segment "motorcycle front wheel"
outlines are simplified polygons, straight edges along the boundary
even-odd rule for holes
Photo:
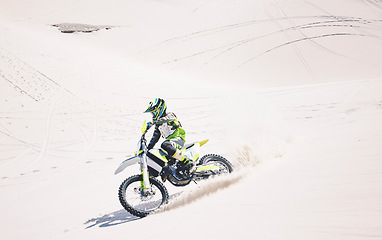
[[[168,192],[164,185],[160,181],[155,178],[151,177],[149,179],[151,187],[150,189],[143,189],[141,185],[142,179],[143,181],[142,175],[135,175],[128,178],[120,185],[118,194],[120,202],[124,208],[126,210],[133,215],[140,217],[144,217],[158,209],[164,204],[168,203],[169,196]]]

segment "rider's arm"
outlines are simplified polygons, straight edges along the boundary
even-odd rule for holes
[[[158,126],[156,126],[152,137],[148,146],[149,151],[151,149],[152,149],[159,140],[161,135],[160,130],[159,132]]]

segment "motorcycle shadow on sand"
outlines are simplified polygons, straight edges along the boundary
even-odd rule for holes
[[[117,225],[124,224],[141,219],[140,217],[137,217],[131,214],[124,209],[110,213],[106,214],[100,217],[89,219],[86,223],[85,221],[84,225],[89,225],[84,229],[89,229],[97,226],[101,228],[108,227],[116,226]],[[176,193],[170,196],[170,200],[175,198],[181,194],[182,193]]]
[[[107,214],[106,214],[100,217],[89,219],[86,223],[85,221],[84,225],[92,224],[84,228],[87,229],[97,226],[101,228],[114,226],[134,221],[140,219],[140,218],[133,215],[127,212],[125,209],[117,211]]]

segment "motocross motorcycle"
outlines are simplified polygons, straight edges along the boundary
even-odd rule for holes
[[[209,139],[185,145],[182,149],[185,155],[195,163],[195,170],[190,173],[182,170],[182,165],[175,159],[170,156],[162,149],[152,149],[148,150],[145,135],[153,124],[147,124],[145,120],[142,129],[142,135],[137,145],[137,150],[134,156],[122,162],[115,172],[116,175],[121,172],[129,166],[139,163],[140,167],[141,173],[130,177],[123,181],[119,188],[119,199],[124,209],[133,215],[140,217],[144,217],[158,209],[164,204],[168,203],[169,197],[168,191],[162,182],[168,181],[175,186],[186,186],[192,181],[196,182],[214,176],[231,173],[233,170],[233,166],[228,160],[221,156],[216,154],[207,154],[199,158],[200,147],[207,143]],[[162,183],[158,178],[160,175]]]

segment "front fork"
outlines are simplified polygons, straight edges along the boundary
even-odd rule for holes
[[[143,154],[142,158],[141,169],[143,180],[141,182],[141,186],[143,190],[149,190],[151,188],[149,180],[149,176],[147,162],[147,155],[145,154]]]

